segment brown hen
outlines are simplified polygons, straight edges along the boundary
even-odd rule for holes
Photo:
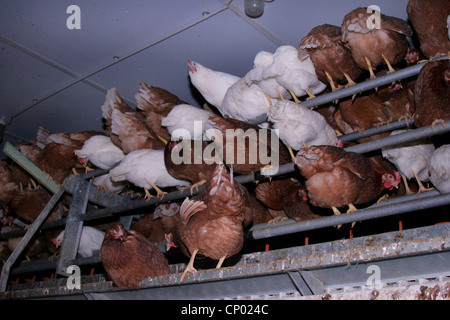
[[[131,226],[131,230],[138,232],[142,235],[153,244],[158,244],[164,240],[165,231],[162,224],[160,220],[155,219],[154,213],[145,214],[141,217]]]
[[[438,121],[446,120],[450,119],[450,60],[446,59],[447,60],[441,60],[428,62],[421,70],[416,82],[414,95],[415,99],[415,107],[414,122],[417,127],[421,127],[429,125],[433,125]]]
[[[180,214],[181,220],[179,232],[182,242],[187,247],[191,257],[189,263],[182,276],[180,281],[183,281],[187,273],[195,271],[193,266],[194,260],[197,255],[201,255],[219,261],[216,268],[220,268],[224,260],[229,257],[236,254],[242,249],[243,243],[243,223],[245,216],[244,210],[246,201],[244,192],[241,185],[233,179],[233,175],[228,173],[224,165],[218,165],[213,176],[209,181],[205,189],[197,196],[191,199],[186,198],[182,204],[180,210]]]
[[[168,274],[170,273],[169,265],[166,259],[160,250],[139,233],[132,230],[125,230],[123,226],[119,223],[113,223],[106,231],[100,252],[101,261],[107,274],[118,287],[124,289],[138,289],[140,281],[146,278]]]
[[[438,56],[442,53],[448,54],[446,53],[450,51],[450,42],[448,37],[447,24],[447,18],[450,14],[450,2],[447,0],[410,0],[407,6],[406,10],[419,39],[420,43],[420,48],[426,57],[430,58]]]
[[[147,126],[153,130],[154,133],[167,140],[170,140],[170,135],[167,130],[167,128],[161,125],[161,121],[162,117],[166,117],[174,107],[180,104],[186,104],[186,103],[173,94],[166,90],[158,87],[151,86],[143,82],[140,82],[139,87],[139,92],[134,96],[138,104],[137,107],[142,110],[145,116],[145,122]]]
[[[357,211],[353,204],[365,204],[373,201],[377,199],[384,189],[391,189],[398,186],[401,178],[399,173],[394,171],[390,168],[386,168],[379,165],[373,165],[371,161],[362,155],[351,152],[346,152],[344,149],[332,146],[314,146],[300,150],[295,158],[295,162],[301,173],[307,180],[305,184],[311,204],[319,207],[328,208],[332,208],[335,214],[341,214],[337,208],[348,205],[350,209],[346,212]]]
[[[210,115],[209,120],[209,124],[211,128],[218,130],[217,138],[223,137],[222,143],[216,140],[217,145],[223,146],[223,155],[225,164],[229,167],[233,165],[233,171],[242,174],[249,174],[260,170],[261,168],[272,165],[271,160],[278,161],[279,165],[288,163],[292,160],[288,150],[284,144],[276,137],[278,148],[271,143],[273,131],[261,129],[257,125],[253,125],[236,119],[228,118],[223,118],[217,115]],[[210,133],[209,137],[213,139],[217,139],[215,133]],[[260,153],[268,159],[269,163],[263,161]],[[230,151],[235,156],[231,157],[227,156]],[[231,145],[234,150],[229,150]],[[266,142],[262,139],[267,137]]]
[[[0,202],[8,202],[12,200],[19,191],[19,186],[14,179],[13,175],[11,171],[10,167],[6,161],[0,158]]]
[[[342,42],[341,27],[325,24],[313,28],[301,41],[299,47],[299,58],[302,60],[309,55],[314,65],[317,76],[319,80],[325,83],[329,82],[333,92],[336,90],[335,82],[351,84],[355,84],[353,80],[359,77],[363,72],[354,61],[351,51]]]
[[[373,21],[377,14],[366,8],[357,8],[346,15],[341,26],[342,37],[342,41],[348,44],[355,62],[362,68],[369,70],[371,78],[376,77],[372,69],[384,63],[388,65],[389,71],[393,72],[392,64],[396,64],[404,59],[408,50],[408,44],[406,36],[412,36],[412,29],[406,22],[398,18],[389,16],[379,13],[380,20],[380,25],[369,26],[367,21]]]
[[[205,157],[205,148],[208,148],[209,143],[198,140],[184,140],[180,141],[169,141],[165,147],[164,156],[165,165],[170,175],[177,179],[190,181],[193,185],[191,188],[191,192],[195,188],[209,181],[213,174],[216,167],[216,164],[213,158]],[[214,158],[214,153],[212,155]]]

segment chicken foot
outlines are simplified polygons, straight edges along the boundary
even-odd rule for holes
[[[370,79],[372,79],[376,78],[376,77],[373,70],[370,60],[366,57],[363,58],[365,59],[368,69],[368,70],[370,74]]]
[[[163,192],[160,188],[155,185],[157,184],[151,183],[151,186],[156,190],[158,198],[159,197],[161,197],[161,200],[165,195],[166,193],[167,195],[167,192]]]
[[[203,179],[194,184],[190,187],[191,192],[191,196],[192,194],[194,189],[198,191],[198,187],[203,185],[208,182],[204,179]]]
[[[294,100],[294,102],[298,104],[299,103],[301,102],[292,90],[289,90],[289,92]]]
[[[325,70],[325,74],[327,78],[331,88],[332,92],[336,91],[336,87],[332,78],[330,74],[326,71]]]
[[[425,192],[434,190],[434,188],[428,188],[424,187],[424,186],[419,177],[415,171],[412,171],[412,173],[416,179],[419,186],[419,189],[418,194],[422,193],[420,192]]]
[[[222,257],[219,259],[217,266],[216,264],[216,269],[220,269],[226,257],[226,255]]]
[[[389,70],[388,73],[392,73],[396,71],[395,70],[390,63],[384,54],[382,53],[381,55],[383,59],[386,63],[387,66]]]
[[[193,266],[196,254],[197,254],[199,250],[197,248],[191,255],[190,261],[189,262],[184,271],[180,280],[180,283],[183,282],[184,279],[188,272],[197,272],[197,271]]]

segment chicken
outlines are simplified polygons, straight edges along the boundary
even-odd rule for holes
[[[27,260],[32,260],[29,258],[38,257],[44,253],[46,248],[46,240],[44,236],[45,235],[41,235],[35,234],[24,249],[22,253],[25,256]],[[12,252],[14,251],[22,240],[23,236],[13,237],[7,239],[7,243],[8,249]],[[1,228],[1,232],[4,233],[16,230],[19,228],[15,226],[5,226]]]
[[[19,191],[19,185],[15,181],[12,173],[10,167],[4,159],[0,159],[0,202],[8,202],[14,198]]]
[[[12,212],[27,222],[30,223],[34,222],[40,214],[51,198],[50,194],[42,189],[38,189],[36,190],[28,191],[24,191],[17,194],[10,202],[8,208],[9,212]],[[53,209],[47,217],[45,222],[49,222],[58,220],[62,218],[63,214],[63,207],[61,203],[58,203]]]
[[[141,113],[135,112],[127,112],[125,113],[114,107],[111,114],[111,132],[117,135],[121,143],[121,148],[125,154],[127,154],[133,151],[143,149],[159,149],[164,147],[164,143],[156,135],[153,130],[147,127]]]
[[[406,53],[405,59],[407,63],[408,66],[414,65],[418,63],[419,61],[424,60],[424,57],[420,50],[408,48],[407,55]]]
[[[53,143],[48,143],[39,155],[37,161],[36,159],[36,164],[42,171],[46,173],[58,183],[61,184],[65,179],[68,176],[72,173],[72,169],[75,168],[78,163],[78,159],[74,152],[78,148],[75,146],[68,146],[63,144]]]
[[[326,89],[326,85],[318,80],[312,60],[308,57],[303,60],[298,59],[298,51],[294,46],[284,45],[277,48],[273,57],[273,63],[263,73],[263,79],[275,77],[278,83],[291,93],[292,97],[300,97],[307,94],[310,98]]]
[[[287,217],[291,218],[297,221],[302,221],[319,217],[319,216],[312,211],[317,208],[313,208],[309,205],[306,189],[296,178],[291,177],[287,178],[274,179],[270,181],[266,181],[258,184],[255,190],[256,198],[268,207],[274,210],[283,210]]]
[[[164,160],[166,168],[170,175],[177,179],[190,181],[193,185],[191,191],[194,189],[210,180],[215,169],[216,164],[214,158],[208,156],[207,152],[204,150],[209,147],[209,143],[203,141],[187,140],[183,140],[181,141],[170,141],[166,146],[164,152]]]
[[[348,13],[344,18],[341,26],[342,42],[349,44],[353,58],[358,66],[369,71],[371,78],[376,78],[373,69],[377,67],[383,63],[387,64],[390,72],[394,71],[392,65],[402,61],[406,56],[408,49],[408,42],[405,36],[412,36],[412,29],[406,22],[398,18],[389,16],[379,13],[380,22],[377,26],[377,16],[373,17],[373,15],[378,15],[369,8],[357,8]],[[375,24],[371,25],[368,21],[372,21],[375,17]]]
[[[79,244],[77,252],[78,256],[83,258],[90,257],[94,256],[94,255],[99,253],[105,234],[105,232],[89,226],[83,226],[82,230]],[[60,247],[62,245],[64,237],[64,231],[62,231],[57,237],[52,239],[52,241],[56,248]]]
[[[108,170],[113,167],[113,165],[121,161],[125,156],[122,150],[112,143],[111,139],[107,136],[98,135],[92,137],[85,142],[82,148],[74,151],[75,155],[79,158],[79,161],[85,164],[89,161],[94,165],[99,168],[106,170]]]
[[[226,93],[229,87],[230,87],[241,78],[240,77],[219,71],[215,71],[204,66],[197,62],[194,62],[189,59],[189,74],[191,82],[193,85],[200,93],[208,103],[220,110]]]
[[[160,126],[162,117],[166,117],[175,106],[186,103],[173,94],[166,90],[158,87],[151,86],[143,82],[140,82],[139,87],[139,92],[135,96],[137,103],[137,108],[143,111],[146,120],[145,121],[146,125],[158,136],[166,140],[170,140],[170,135],[165,127]]]
[[[348,98],[339,103],[339,110],[343,121],[350,125],[353,131],[358,131],[362,132],[366,129],[388,122],[390,118],[389,112],[386,106],[382,103],[375,100],[369,95],[362,95],[354,99]],[[378,138],[389,135],[387,134],[378,135],[374,138]]]
[[[271,105],[272,101],[261,88],[261,87],[253,83],[248,86],[244,77],[236,82],[227,90],[221,107],[218,109],[223,116],[247,122],[253,122],[266,115]]]
[[[138,289],[140,281],[149,277],[161,276],[170,273],[170,268],[166,259],[160,250],[139,233],[132,230],[125,230],[123,226],[119,223],[113,223],[106,231],[104,239],[101,246],[100,255],[103,266],[107,274],[118,287],[122,289]]]
[[[228,167],[232,165],[235,172],[242,174],[247,174],[258,171],[263,167],[265,171],[271,169],[278,170],[278,165],[289,163],[291,158],[287,149],[278,139],[274,131],[266,129],[262,129],[255,125],[252,125],[236,119],[226,118],[222,118],[216,115],[211,115],[209,119],[205,133],[206,138],[213,140],[217,151],[222,149],[222,158]]]
[[[138,112],[133,108],[131,107],[123,100],[118,91],[115,87],[114,87],[107,91],[104,104],[101,106],[102,116],[105,121],[106,128],[105,131],[110,138],[114,145],[123,150],[122,146],[122,142],[117,134],[112,132],[112,118],[113,110],[118,109],[121,113],[125,114],[129,113],[136,116],[139,122],[145,122],[145,117],[143,113]]]
[[[127,185],[127,181],[118,181],[116,182],[111,180],[111,174],[107,174],[101,175],[94,178],[93,183],[96,187],[105,190],[106,192],[119,193],[123,190],[124,190]]]
[[[429,169],[430,176],[430,180],[438,191],[441,193],[450,193],[450,164],[448,160],[450,159],[450,145],[446,144],[441,146],[434,151],[431,157]]]
[[[177,139],[181,136],[185,139],[201,140],[205,123],[207,122],[210,113],[208,111],[186,104],[182,104],[174,107],[167,116],[162,118],[161,121],[162,126],[166,127],[171,136]]]
[[[194,260],[197,255],[202,255],[219,261],[216,268],[220,268],[224,260],[229,257],[236,254],[242,249],[243,243],[243,229],[245,198],[241,185],[233,179],[233,173],[229,174],[226,170],[224,165],[218,165],[214,174],[204,190],[199,196],[192,199],[186,198],[183,202],[180,209],[180,216],[181,220],[179,232],[181,240],[188,249],[190,256],[190,260],[181,278],[180,282],[182,282],[188,272],[196,271],[193,266]]]
[[[414,123],[416,127],[421,127],[429,125],[434,125],[438,121],[446,120],[450,119],[450,60],[446,59],[447,60],[432,61],[427,63],[421,70],[416,82],[414,95],[415,99],[415,106]]]
[[[279,136],[282,142],[288,147],[295,150],[299,150],[305,146],[320,145],[328,145],[339,146],[339,141],[333,128],[328,124],[323,116],[317,112],[309,109],[291,101],[286,100],[278,101],[270,110],[268,120],[273,123],[273,128],[279,130]]]
[[[153,244],[157,245],[164,240],[165,232],[162,224],[160,220],[155,218],[154,213],[149,213],[142,216],[131,226],[131,230],[138,232]]]
[[[313,62],[318,79],[322,82],[331,84],[332,92],[336,90],[335,82],[350,85],[355,84],[353,80],[358,78],[363,72],[361,68],[357,65],[352,56],[350,49],[342,43],[341,27],[325,24],[314,28],[300,41],[298,55],[301,61],[309,56]]]
[[[415,177],[419,186],[419,193],[430,190],[423,186],[422,182],[426,182],[429,181],[429,176],[428,169],[430,164],[431,156],[435,149],[434,145],[432,142],[425,140],[418,140],[386,148],[382,148],[382,156],[395,165],[398,171],[407,179]],[[395,130],[389,135],[397,135],[405,132],[408,130]],[[404,180],[405,186],[408,194],[412,193],[409,189],[407,181]]]
[[[141,149],[131,152],[127,155],[118,166],[110,170],[111,180],[116,182],[126,180],[138,187],[144,188],[146,194],[146,198],[152,197],[147,189],[154,188],[157,192],[158,196],[163,197],[165,193],[158,188],[161,187],[186,186],[188,182],[173,178],[168,172],[164,163],[164,150]]]
[[[326,208],[332,208],[335,214],[341,214],[337,208],[347,205],[350,206],[348,212],[357,211],[353,204],[365,204],[374,201],[386,189],[392,190],[395,186],[397,189],[400,181],[400,174],[390,169],[375,165],[367,158],[362,155],[351,152],[346,152],[344,149],[332,146],[313,146],[311,147],[302,149],[296,154],[295,162],[301,173],[307,180],[305,184],[310,202],[315,206]]]
[[[62,144],[68,146],[80,148],[84,143],[87,140],[93,136],[100,135],[104,135],[104,133],[97,131],[84,131],[73,133],[64,132],[60,133],[52,133],[42,127],[39,127],[37,133],[36,144],[39,148],[44,149],[47,144],[53,143]]]
[[[281,96],[286,99],[290,98],[289,92],[282,86],[278,83],[275,77],[271,77],[263,78],[263,71],[273,64],[273,53],[268,52],[264,51],[259,51],[254,59],[254,66],[244,77],[247,86],[251,86],[253,84],[257,84],[265,94],[267,94],[270,98],[274,98],[278,99]]]
[[[418,37],[420,44],[420,48],[426,57],[430,58],[438,56],[442,53],[448,54],[446,53],[450,51],[450,43],[448,35],[447,23],[450,12],[450,3],[446,0],[409,0],[406,10]]]
[[[179,215],[180,209],[180,205],[177,203],[168,203],[164,204],[161,204],[156,207],[154,213],[154,218],[160,220],[165,233],[164,237],[166,244],[166,251],[168,251],[172,248],[176,248],[180,249],[182,253],[188,256],[190,255],[188,250],[186,246],[182,243],[180,236],[179,229],[179,225],[181,220]]]

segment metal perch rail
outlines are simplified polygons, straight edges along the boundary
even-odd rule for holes
[[[171,192],[161,199],[155,197],[148,200],[132,200],[121,196],[113,195],[111,201],[101,200],[99,204],[107,208],[86,212],[86,200],[95,202],[101,192],[89,187],[84,188],[86,195],[80,195],[80,205],[74,207],[68,218],[42,225],[42,230],[54,227],[71,224],[75,226],[73,234],[68,235],[72,240],[68,250],[72,252],[65,257],[61,257],[58,263],[59,268],[74,260],[80,235],[80,229],[84,221],[92,220],[120,213],[121,219],[132,214],[131,210],[177,200],[194,195],[202,191],[205,185],[191,194],[190,190]],[[387,216],[409,211],[445,205],[450,203],[450,194],[436,195],[410,201],[397,200],[401,203],[392,203],[375,208],[368,208],[360,210],[357,214],[349,214],[315,219],[309,221],[279,225],[272,227],[262,226],[254,226],[246,235],[246,239],[260,239],[266,237],[303,231]],[[3,266],[0,284],[0,290],[5,292],[11,268],[31,238],[40,227],[51,209],[58,201],[63,192],[68,192],[75,195],[79,184],[83,185],[87,183],[86,179],[105,173],[105,170],[96,170],[90,173],[76,177],[72,176],[66,179],[64,186],[57,191],[40,215],[27,231],[21,230],[0,234],[0,239],[25,234],[22,240]],[[393,73],[339,90],[301,103],[307,107],[312,107],[334,101],[402,79],[417,75],[425,64],[423,63],[397,71]],[[404,133],[349,147],[344,150],[360,153],[371,152],[382,148],[441,134],[450,131],[450,120],[446,120],[445,125],[437,124],[434,128],[430,126],[409,130]],[[340,137],[347,141],[351,141],[362,137],[408,126],[412,123],[408,120],[402,120],[390,124],[366,130],[365,134],[358,133]],[[243,184],[271,177],[257,172],[253,174],[236,176],[235,180]],[[275,176],[295,171],[295,166],[292,162],[281,166]],[[77,263],[98,261],[99,258],[76,259]],[[438,59],[448,59],[448,57],[442,57]]]

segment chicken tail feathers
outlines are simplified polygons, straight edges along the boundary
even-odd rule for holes
[[[185,224],[189,221],[190,217],[196,213],[201,211],[207,208],[206,204],[202,201],[197,201],[191,200],[188,198],[186,198],[181,205],[180,210],[180,214],[181,222]]]

